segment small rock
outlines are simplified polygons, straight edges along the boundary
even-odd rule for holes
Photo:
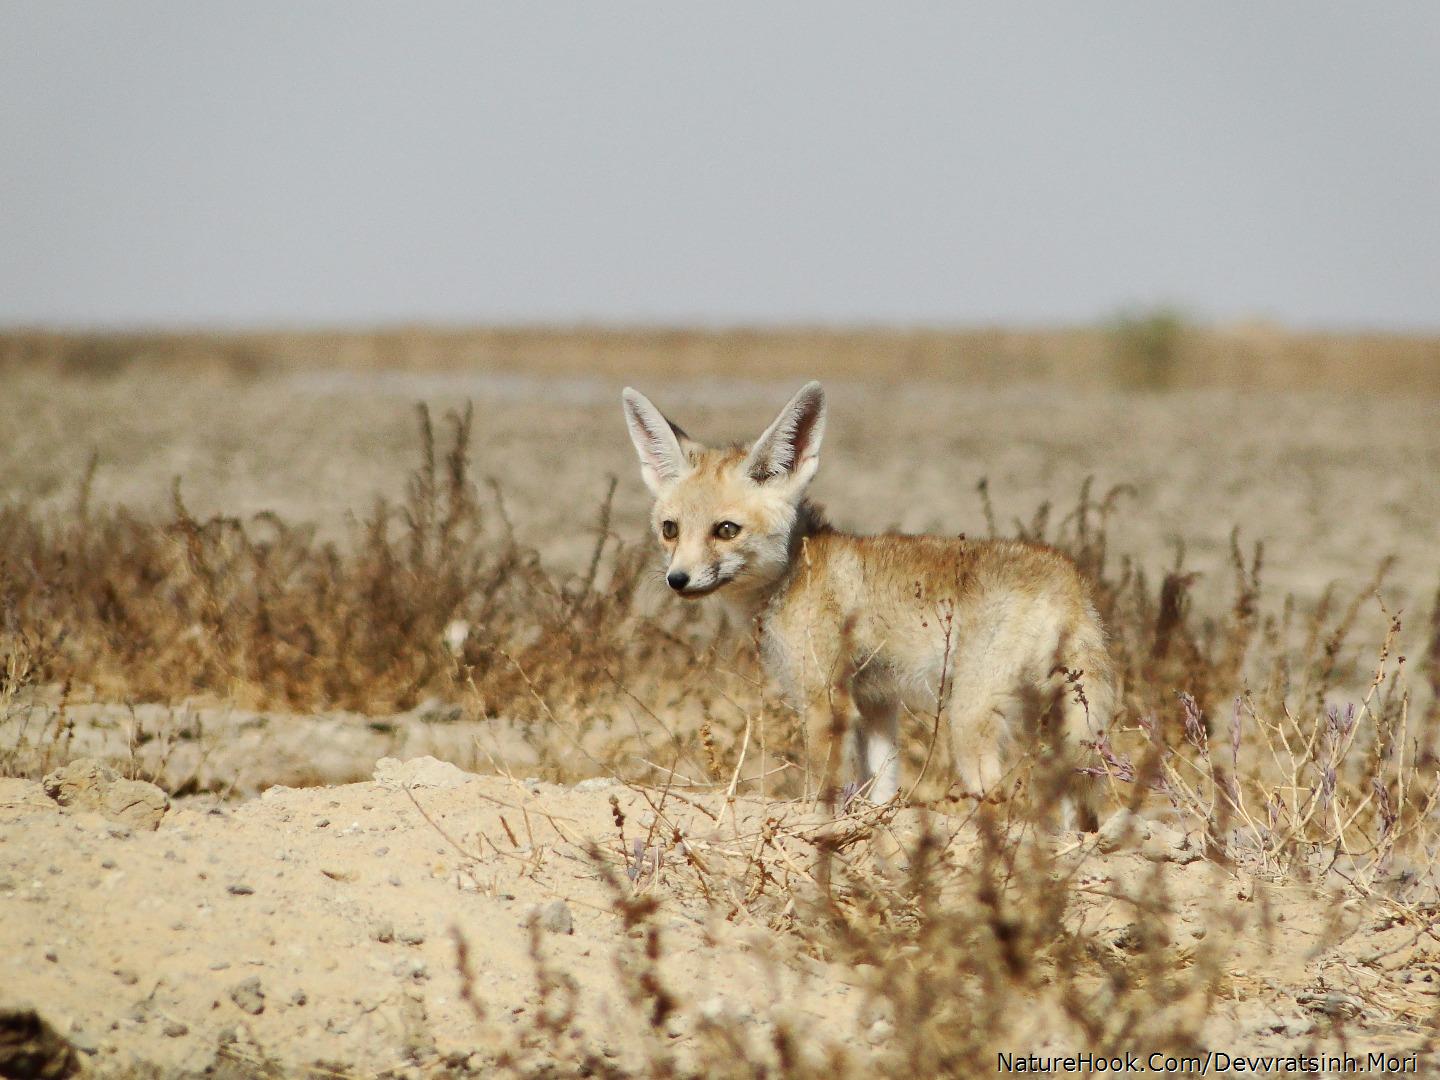
[[[82,1027],[72,1027],[68,1040],[75,1049],[89,1056],[96,1056],[100,1050],[100,1040]]]
[[[1337,992],[1330,992],[1322,994],[1303,993],[1296,997],[1297,1003],[1310,1010],[1327,1016],[1348,1019],[1353,1019],[1362,1015],[1364,1011],[1358,999],[1351,995]]]
[[[45,948],[43,953],[44,959],[50,962],[58,962],[58,951],[54,946]]]
[[[189,1029],[187,1025],[182,1022],[175,1020],[167,1020],[163,1027],[163,1033],[166,1037],[175,1038],[183,1037],[189,1033]]]
[[[150,783],[122,778],[112,770],[91,759],[78,759],[46,776],[42,782],[45,793],[62,807],[78,810],[92,810],[121,825],[148,830],[155,830],[169,807],[169,799],[161,789]]]
[[[241,883],[232,884],[227,887],[227,892],[232,895],[239,896],[246,896],[254,894],[254,890],[251,886]]]
[[[1142,854],[1151,861],[1156,862],[1168,861],[1183,865],[1195,862],[1202,858],[1202,853],[1198,845],[1192,845],[1188,836],[1183,832],[1158,822],[1149,822],[1148,827],[1148,835],[1142,847]]]
[[[122,968],[118,968],[112,973],[120,980],[123,985],[135,985],[138,981],[138,975],[130,969]]]
[[[537,921],[541,929],[554,934],[573,934],[574,925],[572,912],[564,900],[558,899],[533,910],[531,917]]]
[[[398,936],[400,942],[405,945],[416,946],[423,944],[426,939],[423,932],[415,929],[407,929],[400,932]]]
[[[724,997],[718,994],[701,1001],[697,1008],[697,1016],[704,1022],[712,1024],[731,1023],[738,1021],[748,1021],[754,1017],[748,1010],[738,1008]]]
[[[1150,835],[1147,823],[1132,811],[1122,809],[1113,814],[1101,825],[1096,837],[1097,850],[1103,854],[1109,854],[1124,848],[1136,847],[1145,841]]]
[[[1116,933],[1112,939],[1114,947],[1124,952],[1137,953],[1144,949],[1147,943],[1146,933],[1139,925],[1131,923],[1125,926]]]
[[[256,976],[242,981],[230,989],[229,995],[234,1004],[243,1011],[252,1015],[260,1015],[265,1009],[264,994],[260,978]]]
[[[582,793],[587,793],[605,790],[619,785],[619,781],[612,777],[591,777],[574,784],[573,790]]]
[[[290,1004],[297,1007],[306,1005],[308,1002],[308,995],[304,989],[297,989],[292,994],[290,998]]]
[[[391,788],[428,788],[445,789],[457,787],[465,782],[468,775],[452,763],[439,760],[429,755],[402,761],[388,757],[378,760],[372,775],[375,781],[383,786]]]
[[[394,924],[387,920],[383,920],[373,924],[370,931],[371,939],[381,943],[392,943],[395,939]]]

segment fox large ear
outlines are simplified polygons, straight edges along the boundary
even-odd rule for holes
[[[753,446],[744,464],[744,469],[751,479],[760,484],[781,481],[802,489],[810,480],[818,469],[818,455],[825,426],[825,400],[823,390],[819,382],[812,381],[800,389]]]
[[[641,463],[642,478],[653,493],[658,494],[661,489],[677,480],[691,469],[685,449],[695,446],[680,428],[672,423],[643,395],[627,386],[622,393],[626,422]]]

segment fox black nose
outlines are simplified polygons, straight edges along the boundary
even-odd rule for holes
[[[685,572],[676,570],[668,573],[666,579],[669,586],[676,591],[682,591],[688,584],[690,580],[690,576]]]

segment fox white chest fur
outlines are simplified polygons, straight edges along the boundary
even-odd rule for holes
[[[994,797],[1008,790],[1021,753],[1038,747],[1067,785],[1066,796],[1085,827],[1094,827],[1087,782],[1073,768],[1111,717],[1114,698],[1111,667],[1087,582],[1066,557],[1046,546],[1011,541],[978,542],[927,536],[855,536],[832,530],[804,498],[815,472],[825,424],[825,400],[818,382],[803,387],[752,447],[710,450],[692,441],[639,393],[624,392],[625,415],[647,484],[656,497],[652,521],[668,560],[666,581],[683,598],[720,594],[741,616],[757,621],[766,670],[805,717],[812,771],[825,798],[832,801],[847,771],[873,801],[887,801],[899,792],[901,710],[934,720],[948,738],[957,781],[974,797]]]

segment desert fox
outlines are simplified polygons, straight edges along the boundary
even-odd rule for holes
[[[711,450],[696,443],[632,388],[623,390],[625,416],[647,486],[654,495],[653,525],[667,558],[666,583],[684,599],[718,593],[742,619],[754,621],[766,670],[805,717],[809,750],[825,799],[833,803],[842,769],[877,803],[895,798],[900,784],[899,718],[902,707],[920,715],[940,738],[948,734],[955,778],[973,798],[996,798],[1006,791],[1021,746],[1043,746],[1076,825],[1094,828],[1091,782],[1075,768],[1109,720],[1114,702],[1112,668],[1088,583],[1068,557],[1043,544],[910,535],[857,536],[834,530],[805,496],[816,469],[827,414],[821,384],[811,381],[798,392],[753,445]]]

